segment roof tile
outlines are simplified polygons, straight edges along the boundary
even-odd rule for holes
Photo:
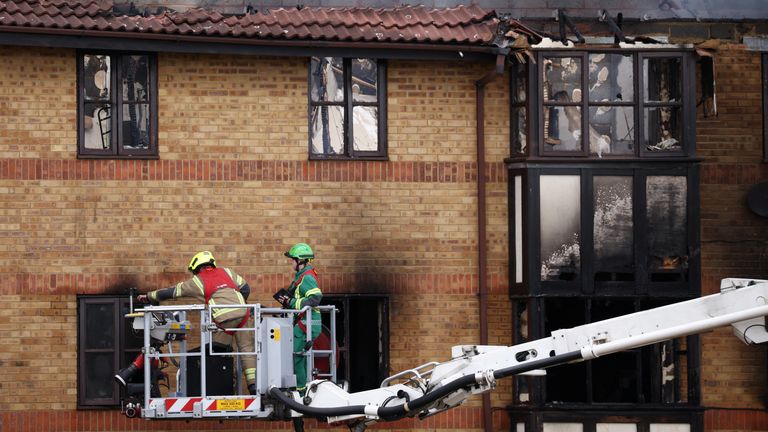
[[[341,41],[428,43],[493,44],[499,23],[494,11],[474,5],[440,9],[428,9],[422,6],[405,6],[387,9],[361,8],[330,8],[324,7],[284,8],[244,15],[226,17],[218,12],[200,8],[194,8],[181,12],[166,11],[150,16],[130,16],[114,12],[112,0],[0,0],[0,28],[7,26],[39,26],[44,29],[73,28],[108,32],[149,33],[243,37],[252,38]]]

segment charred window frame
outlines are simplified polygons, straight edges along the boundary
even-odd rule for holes
[[[128,365],[140,352],[143,345],[142,336],[134,334],[129,322],[123,317],[129,310],[129,298],[125,296],[78,296],[78,393],[77,400],[78,408],[118,408],[120,401],[120,389],[113,377],[117,371]]]
[[[379,387],[381,382],[389,376],[389,297],[371,294],[349,294],[347,295],[324,295],[322,303],[336,306],[338,312],[336,318],[337,350],[337,375],[339,382],[348,381],[350,392],[364,391]],[[330,326],[330,321],[325,313],[323,318],[325,326]]]
[[[515,377],[514,396],[515,403],[523,405],[542,404],[583,404],[613,406],[624,404],[651,404],[672,406],[687,403],[697,403],[700,397],[695,377],[698,372],[698,336],[694,335],[626,351],[594,360],[556,367],[548,370],[546,377],[522,376]],[[678,298],[649,297],[578,297],[549,296],[530,299],[518,298],[513,299],[513,344],[520,344],[541,338],[558,329],[574,327],[593,322],[663,306],[677,302]]]
[[[761,57],[762,69],[762,102],[763,124],[763,162],[768,164],[768,53],[762,53]]]
[[[616,295],[620,296],[653,295],[682,298],[697,296],[699,284],[699,214],[698,169],[695,164],[617,163],[613,166],[587,164],[570,168],[558,168],[540,165],[536,168],[510,170],[510,259],[511,291],[512,295]]]
[[[354,159],[387,160],[387,102],[386,61],[378,59],[327,57],[311,57],[309,64],[308,120],[309,124],[309,159]]]
[[[528,106],[529,78],[530,68],[529,63],[522,63],[514,60],[510,68],[510,77],[511,101],[510,108],[511,130],[511,145],[510,154],[514,157],[527,156],[529,153],[528,137],[530,136],[528,129],[529,125],[528,119],[530,110]]]
[[[157,62],[155,53],[140,53],[79,51],[77,57],[78,121],[78,158],[136,158],[149,159],[158,157]]]
[[[698,296],[700,265],[698,253],[699,233],[698,169],[695,162],[657,161],[607,161],[584,163],[546,163],[530,162],[509,164],[510,285],[513,345],[546,337],[553,331],[665,305]],[[560,430],[549,424],[567,420],[583,430],[593,430],[589,414],[569,412],[560,408],[585,407],[610,414],[596,423],[608,422],[621,416],[637,420],[637,425],[662,422],[681,407],[693,408],[675,422],[699,431],[700,417],[695,408],[700,401],[698,377],[700,361],[698,337],[692,336],[637,349],[587,362],[550,369],[545,377],[527,376],[515,377],[513,389],[514,405],[509,409],[513,418],[537,420],[524,426],[527,431]]]
[[[530,132],[527,137],[534,152],[527,155],[514,147],[522,129],[512,118],[512,156],[604,159],[670,158],[693,157],[695,153],[695,105],[688,102],[695,99],[694,63],[691,53],[662,51],[642,52],[623,50],[551,50],[539,51],[537,64],[529,66],[535,72],[526,75],[531,79],[528,94],[533,104],[527,105],[539,113],[527,119]],[[520,105],[514,93],[510,99],[513,112]],[[527,74],[516,74],[514,65],[512,71],[513,80]],[[520,88],[513,81],[511,89]]]

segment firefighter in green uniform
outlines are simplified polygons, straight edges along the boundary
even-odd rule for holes
[[[206,305],[245,305],[250,292],[250,288],[247,282],[239,275],[230,269],[222,267],[217,267],[215,258],[210,251],[203,251],[195,254],[188,266],[188,270],[193,274],[192,278],[167,288],[153,291],[138,296],[138,301],[157,303],[167,300],[183,297],[191,298],[197,301],[205,301]],[[233,328],[254,327],[253,319],[248,308],[213,308],[211,312],[213,321],[222,329]],[[242,358],[243,370],[250,394],[255,394],[256,360],[254,355],[244,355]],[[228,333],[233,333],[240,352],[255,352],[253,332],[245,331],[238,331],[234,332],[223,330]]]
[[[290,296],[283,296],[278,299],[285,308],[298,310],[310,305],[311,333],[309,341],[313,341],[321,332],[322,323],[320,313],[315,307],[319,305],[322,298],[322,293],[318,285],[317,274],[311,262],[314,258],[314,254],[310,246],[305,243],[298,243],[291,247],[284,255],[292,259],[292,267],[295,272],[295,276],[288,290]],[[307,337],[306,314],[298,314],[295,320],[293,346],[294,355],[293,360],[295,373],[297,380],[297,388],[303,395],[307,381],[307,358],[302,354],[308,348]]]

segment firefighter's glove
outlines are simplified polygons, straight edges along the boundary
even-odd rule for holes
[[[277,298],[279,302],[284,308],[290,308],[290,298],[287,296],[281,296]]]
[[[159,304],[159,302],[155,300],[150,299],[147,294],[141,294],[137,296],[137,301],[143,304],[150,304],[154,306],[160,305]]]

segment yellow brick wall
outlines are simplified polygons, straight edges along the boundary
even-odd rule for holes
[[[271,303],[271,293],[288,282],[290,267],[281,253],[292,243],[306,240],[317,250],[317,264],[326,293],[370,292],[391,295],[390,346],[392,373],[430,361],[447,359],[453,344],[479,343],[477,287],[477,228],[475,112],[475,80],[491,70],[492,64],[389,61],[389,162],[307,162],[307,59],[177,54],[159,54],[159,161],[76,160],[76,63],[74,50],[0,47],[0,184],[0,260],[4,261],[0,298],[7,307],[0,314],[0,328],[8,337],[0,339],[0,410],[73,410],[76,406],[76,294],[122,293],[128,285],[153,290],[181,279],[188,259],[196,250],[211,249],[221,264],[231,267],[250,280],[254,301]],[[489,302],[490,344],[508,344],[510,323],[507,295],[506,184],[502,161],[508,152],[508,77],[502,76],[488,86],[486,116],[487,160],[489,168],[488,201]],[[267,167],[281,171],[317,170],[318,177],[255,175],[250,169]],[[448,173],[411,180],[394,170],[439,170]],[[493,393],[493,405],[501,408],[510,401],[509,386]],[[359,181],[350,173],[363,167],[378,174],[374,181]],[[458,416],[434,424],[444,429],[468,424]],[[194,172],[217,169],[217,177],[197,181]],[[475,416],[480,403],[478,398],[469,405],[469,416]],[[53,361],[42,364],[41,352]]]
[[[768,171],[763,163],[761,54],[748,51],[741,44],[724,44],[715,59],[716,72],[718,116],[704,117],[699,108],[697,122],[697,153],[704,158],[701,171],[702,294],[718,293],[720,279],[727,277],[759,278],[768,279],[768,248],[765,241],[768,236],[768,225],[765,220],[749,210],[746,204],[746,194],[753,185],[768,178]],[[746,347],[733,337],[730,329],[724,328],[702,336],[702,403],[707,406],[730,408],[764,408],[767,389],[765,367],[755,367],[766,363],[765,347]]]

